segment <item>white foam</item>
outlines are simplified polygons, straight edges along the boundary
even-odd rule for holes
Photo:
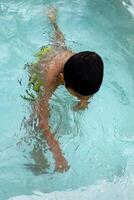
[[[123,4],[134,17],[134,0],[130,0],[130,4],[129,4],[124,1],[123,0]]]
[[[88,187],[84,188],[79,188],[78,190],[68,191],[60,191],[62,192],[57,191],[50,193],[43,193],[36,191],[31,195],[25,195],[13,197],[8,199],[9,200],[109,200],[133,200],[134,198],[134,176],[130,177],[132,178],[124,177],[126,178],[121,179],[117,182],[111,182],[103,181],[101,182],[96,185],[92,185]]]

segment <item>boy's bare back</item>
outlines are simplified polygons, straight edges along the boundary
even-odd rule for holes
[[[44,65],[44,71],[43,69],[44,73],[43,75],[44,77],[44,83],[45,91],[49,91],[48,90],[51,92],[54,92],[55,88],[62,84],[63,84],[61,78],[60,74],[61,75],[63,73],[64,65],[66,62],[73,54],[71,51],[61,49],[61,50],[58,49],[55,56],[53,57],[51,61],[50,61],[46,64],[45,62]],[[41,64],[42,66],[43,68],[43,63]]]

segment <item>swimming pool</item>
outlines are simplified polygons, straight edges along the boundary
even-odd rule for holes
[[[134,80],[133,58],[134,50],[134,22],[133,1],[95,0],[86,0],[82,1],[78,0],[69,1],[57,0],[56,3],[54,1],[32,0],[29,1],[23,0],[18,1],[0,0],[0,25],[1,29],[0,36],[0,66],[1,70],[0,77],[1,82],[0,87],[0,96],[1,100],[0,111],[0,132],[1,136],[0,145],[0,200],[11,199],[83,199],[102,200],[109,199],[113,200],[120,199],[129,200],[133,199],[134,193],[134,132],[134,124],[133,120],[134,116],[134,92],[133,88]],[[58,89],[52,99],[51,103],[52,111],[50,121],[53,131],[57,130],[56,136],[59,140],[64,153],[70,165],[69,171],[63,174],[57,173],[53,173],[53,161],[51,153],[47,149],[45,153],[46,163],[46,170],[42,173],[34,167],[34,162],[31,155],[33,141],[27,134],[24,124],[30,113],[29,105],[19,96],[24,93],[27,86],[27,75],[24,69],[24,64],[34,59],[34,55],[43,44],[47,44],[50,38],[51,32],[51,28],[47,18],[44,13],[47,7],[54,4],[59,9],[58,22],[65,35],[68,44],[75,52],[86,50],[96,51],[103,57],[105,65],[105,74],[103,84],[100,90],[93,99],[88,109],[83,112],[75,112],[71,109],[75,101],[62,86]],[[34,191],[39,191],[32,196],[31,196]],[[25,141],[21,140],[25,135]],[[60,191],[62,192],[52,193],[55,191]],[[48,164],[50,165],[50,169],[47,168]]]

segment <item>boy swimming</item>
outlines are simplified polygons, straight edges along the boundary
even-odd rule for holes
[[[67,49],[63,33],[60,30],[56,22],[57,11],[52,7],[48,12],[48,17],[52,26],[54,29],[54,36],[52,45],[48,49],[44,50],[44,56],[42,52],[41,58],[38,62],[38,66],[39,66],[42,77],[42,84],[40,88],[40,94],[37,99],[35,105],[38,118],[38,124],[44,135],[49,148],[52,153],[55,160],[55,170],[62,172],[68,170],[69,166],[67,161],[62,153],[62,151],[58,142],[54,136],[51,132],[48,120],[49,118],[49,100],[56,89],[60,85],[65,85],[65,86],[69,93],[75,96],[79,99],[79,103],[75,107],[76,110],[80,110],[84,109],[88,107],[88,101],[99,89],[101,85],[103,78],[103,62],[100,56],[94,52],[86,51],[78,53],[75,53]]]

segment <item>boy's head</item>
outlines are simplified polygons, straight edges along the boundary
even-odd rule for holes
[[[65,84],[66,88],[70,91],[70,90],[74,92],[83,96],[90,96],[97,92],[99,89],[101,85],[103,78],[103,62],[100,56],[97,54],[93,52],[85,51],[86,52],[82,52],[75,54],[68,59],[64,66],[64,70],[63,72]]]

